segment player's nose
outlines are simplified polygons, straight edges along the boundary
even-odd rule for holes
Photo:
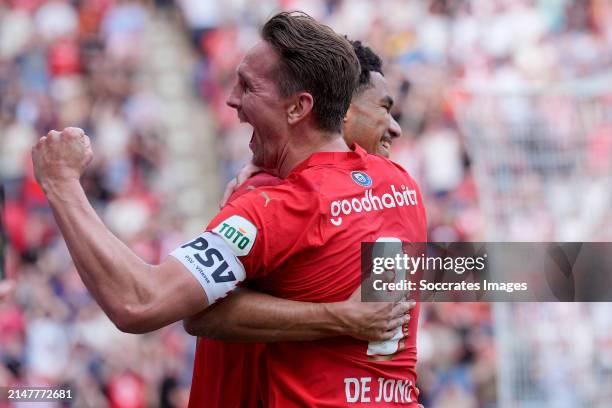
[[[401,137],[402,133],[401,128],[398,122],[392,117],[394,116],[390,116],[390,120],[389,124],[388,133],[391,138],[397,138]]]
[[[237,110],[240,108],[240,99],[238,95],[238,93],[237,86],[234,86],[226,101],[226,103],[228,106]]]

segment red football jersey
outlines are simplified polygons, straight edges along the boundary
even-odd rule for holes
[[[243,407],[248,408],[262,407],[258,393],[258,369],[264,345],[256,343],[229,343],[199,337],[197,344],[193,376],[189,401],[189,408]]]
[[[233,407],[256,408],[261,406],[257,393],[257,371],[264,344],[252,343],[229,343],[204,338],[200,338],[197,343],[193,375],[189,401],[189,408],[224,407]],[[260,172],[254,175],[243,183],[229,198],[228,203],[260,186],[273,186],[282,183],[281,179],[264,172]]]
[[[426,220],[422,197],[414,180],[399,166],[379,156],[369,155],[357,145],[353,152],[318,152],[296,167],[282,184],[272,187],[261,187],[231,202],[210,223],[208,229],[224,240],[240,261],[247,279],[252,286],[275,296],[299,301],[332,302],[346,300],[360,283],[361,242],[393,239],[408,242],[426,242]],[[419,306],[412,310],[408,330],[410,335],[405,341],[397,340],[374,345],[345,336],[309,342],[283,342],[267,344],[263,353],[263,368],[259,373],[264,406],[277,407],[305,406],[314,407],[337,407],[355,403],[364,406],[417,406],[414,388],[416,381],[416,335]],[[233,272],[224,271],[219,280],[228,281],[235,276]]]

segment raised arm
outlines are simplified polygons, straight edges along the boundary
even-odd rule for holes
[[[290,301],[242,288],[235,291],[220,303],[184,321],[185,330],[193,335],[234,342],[308,341],[331,336],[347,335],[367,341],[388,340],[393,337],[396,328],[405,324],[410,320],[409,310],[416,304],[412,301],[406,302],[360,302],[360,289],[356,290],[347,301],[332,303],[313,303]]]
[[[195,278],[175,258],[169,257],[160,265],[148,265],[108,230],[90,205],[78,180],[93,157],[89,139],[80,128],[66,128],[62,132],[52,131],[40,139],[32,151],[36,179],[44,191],[79,274],[91,294],[116,326],[122,331],[140,333],[154,330],[203,310],[208,304],[206,294]]]

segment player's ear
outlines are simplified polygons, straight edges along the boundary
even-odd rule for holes
[[[352,114],[352,112],[353,104],[351,103],[343,119],[343,121],[346,125],[346,122],[348,122],[350,117]]]
[[[291,125],[297,124],[299,122],[309,115],[313,108],[314,104],[314,100],[311,94],[307,92],[302,92],[295,95],[293,99],[287,108],[287,116],[288,124]]]

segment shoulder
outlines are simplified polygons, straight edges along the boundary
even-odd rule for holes
[[[369,154],[367,158],[368,163],[368,167],[372,169],[373,174],[387,178],[391,178],[397,181],[401,181],[412,185],[417,186],[415,179],[410,174],[410,173],[399,164],[387,158],[377,155]]]
[[[233,193],[228,200],[228,202],[231,202],[243,195],[248,193],[253,190],[257,188],[269,186],[275,186],[283,183],[283,179],[277,177],[265,172],[259,172],[249,178],[242,184]]]
[[[248,189],[244,189],[241,194],[231,200],[221,211],[214,221],[222,220],[237,215],[250,221],[259,229],[274,228],[272,229],[294,228],[314,215],[318,213],[318,196],[314,190],[307,188],[297,180],[283,180],[275,178],[273,186],[269,183]]]

